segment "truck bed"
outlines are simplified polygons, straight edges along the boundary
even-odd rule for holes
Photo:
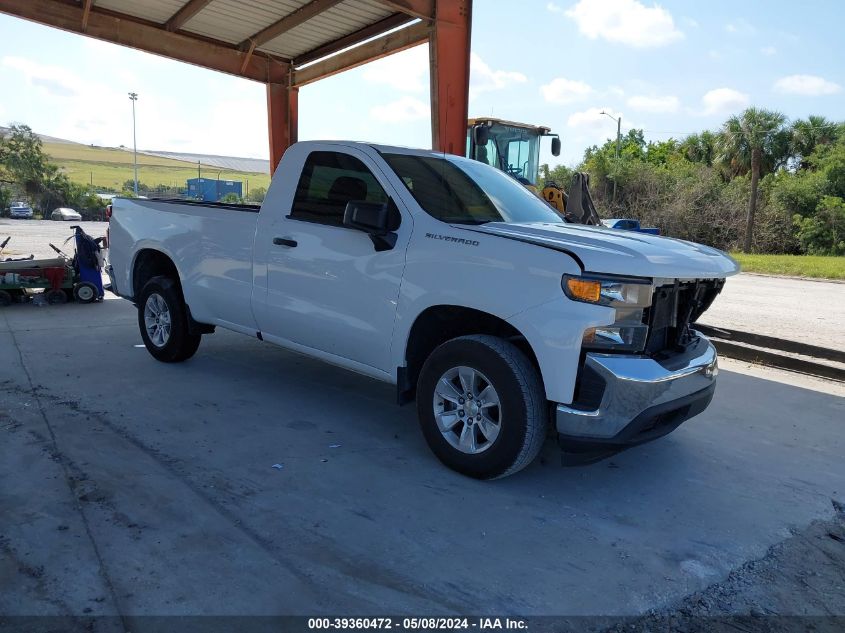
[[[165,253],[177,264],[183,284],[186,301],[194,318],[201,322],[223,325],[252,323],[250,305],[253,283],[253,249],[259,206],[249,205],[165,199],[140,199],[116,198],[113,203],[113,213],[110,223],[110,249],[112,253],[137,253],[131,262],[116,256],[111,259],[117,294],[131,299],[137,290],[132,284],[133,270],[144,253],[146,243]]]

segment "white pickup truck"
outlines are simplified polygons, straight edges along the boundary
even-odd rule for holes
[[[539,452],[552,422],[565,450],[612,452],[662,436],[707,407],[715,388],[718,361],[713,346],[690,326],[711,303],[738,265],[721,251],[680,240],[566,223],[554,210],[507,175],[477,161],[426,151],[349,142],[300,142],[287,150],[261,207],[180,201],[115,199],[110,224],[110,274],[113,291],[137,305],[140,331],[150,355],[163,362],[185,361],[195,353],[202,337],[218,325],[396,385],[400,404],[416,400],[421,429],[434,454],[449,467],[477,479],[507,476],[527,466]]]

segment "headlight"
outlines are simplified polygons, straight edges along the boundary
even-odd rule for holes
[[[577,276],[563,275],[562,286],[565,293],[572,300],[615,308],[615,319],[613,324],[588,329],[584,334],[583,343],[584,348],[612,351],[616,350],[620,351],[639,352],[643,351],[648,335],[648,326],[643,323],[644,310],[651,305],[653,288],[651,279],[633,278],[604,275],[593,275]]]

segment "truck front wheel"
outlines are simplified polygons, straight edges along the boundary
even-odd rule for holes
[[[488,335],[469,335],[450,340],[435,349],[424,364],[418,380],[417,403],[420,424],[427,443],[442,463],[461,473],[478,479],[491,479],[513,474],[531,463],[541,450],[548,428],[548,409],[540,375],[522,351],[506,340]]]
[[[162,362],[181,362],[193,356],[197,350],[201,340],[201,335],[189,333],[187,312],[181,291],[177,283],[169,277],[157,276],[149,280],[144,286],[138,298],[138,318],[140,331],[146,348],[153,357]]]

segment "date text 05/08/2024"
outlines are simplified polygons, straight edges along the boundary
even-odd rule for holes
[[[463,630],[517,630],[524,631],[528,630],[528,624],[526,620],[516,618],[484,617],[473,618],[451,617],[406,617],[402,618],[384,617],[366,617],[342,618],[308,618],[308,630],[359,630],[374,629],[408,631]]]

